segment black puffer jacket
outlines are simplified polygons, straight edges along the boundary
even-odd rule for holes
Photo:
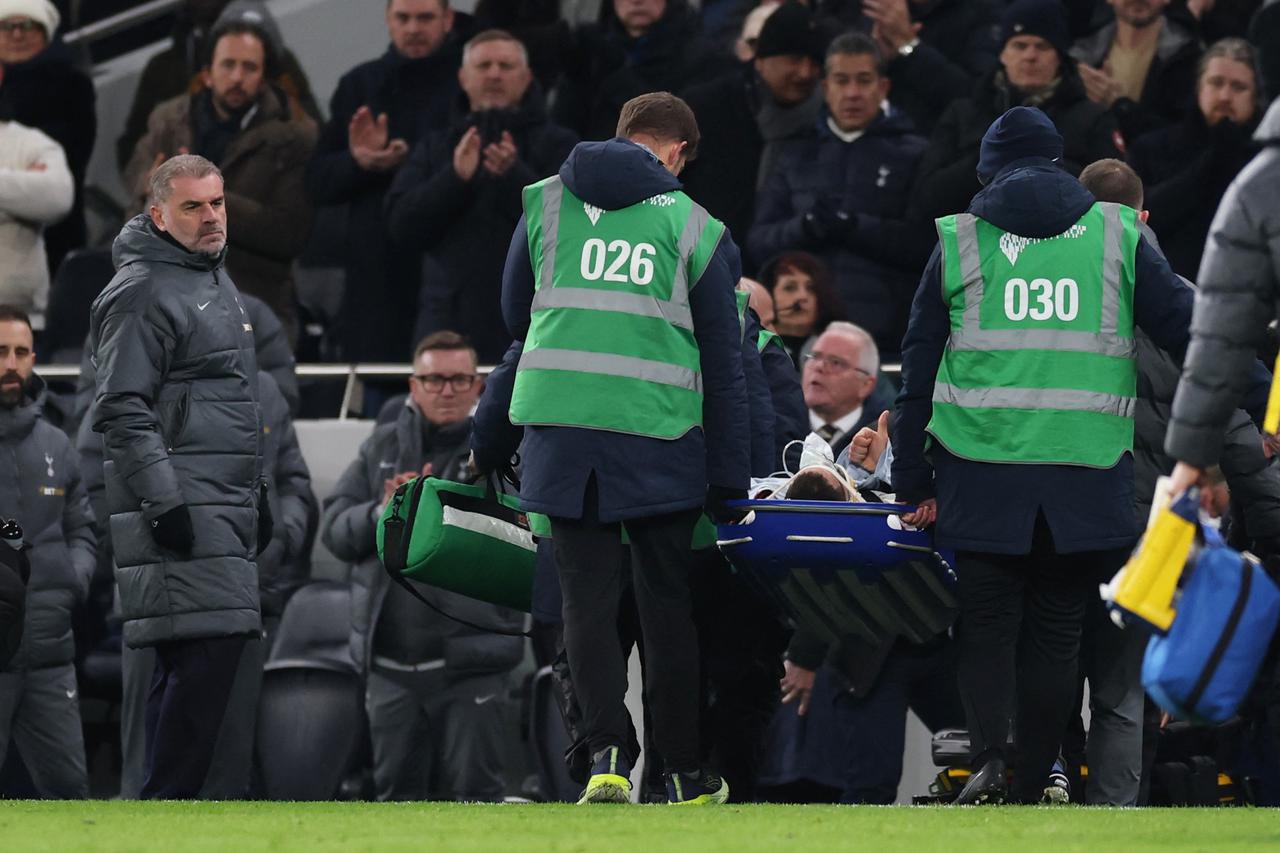
[[[1280,206],[1275,189],[1280,186],[1280,99],[1271,105],[1254,138],[1266,147],[1237,177],[1226,192],[1212,226],[1199,273],[1191,338],[1164,448],[1172,458],[1205,468],[1217,462],[1222,448],[1222,436],[1246,388],[1269,321],[1276,315],[1280,293]]]
[[[251,324],[237,290],[223,268],[224,252],[213,258],[188,252],[139,216],[126,223],[112,248],[117,274],[92,306],[89,343],[97,369],[97,392],[93,408],[93,429],[103,434],[105,485],[126,642],[135,648],[173,640],[246,634],[260,629],[255,551],[258,520],[257,494],[262,476],[258,375]],[[195,535],[192,555],[183,558],[159,546],[152,537],[149,522],[183,503],[190,509]]]
[[[15,518],[22,527],[32,570],[27,588],[23,640],[16,655],[5,668],[11,672],[68,664],[74,659],[71,612],[86,596],[96,562],[93,520],[75,452],[67,435],[40,417],[45,393],[43,381],[34,376],[28,396],[15,408],[0,408],[0,518]]]

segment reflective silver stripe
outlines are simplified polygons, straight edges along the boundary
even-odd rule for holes
[[[1100,325],[1100,334],[1114,336],[1118,329],[1122,266],[1121,242],[1123,234],[1118,206],[1113,203],[1100,203],[1104,214],[1104,233],[1103,288]]]
[[[449,506],[443,506],[442,524],[467,530],[530,551],[536,551],[537,547],[532,533],[506,521],[494,517],[462,510]]]
[[[688,264],[699,239],[709,220],[709,213],[696,203],[693,203],[678,242],[678,252],[679,256],[671,293],[671,301],[680,304],[687,304],[689,284],[688,279]]]
[[[700,372],[674,365],[630,356],[549,348],[539,348],[525,351],[520,358],[518,370],[538,369],[559,370],[581,373],[591,373],[629,378],[677,387],[701,394],[703,389]]]
[[[693,321],[689,306],[656,300],[649,296],[584,287],[541,287],[535,295],[533,310],[538,311],[554,308],[585,309],[606,311],[664,319],[672,325],[692,331]]]
[[[949,347],[952,351],[993,351],[1037,349],[1070,352],[1096,353],[1111,357],[1130,358],[1136,354],[1136,345],[1133,338],[1059,329],[994,330],[965,328],[951,331]]]
[[[963,328],[976,330],[980,329],[981,305],[984,295],[985,284],[981,269],[981,256],[976,231],[976,217],[971,214],[959,214],[955,220],[955,225],[959,264],[965,301],[963,315]]]
[[[1136,398],[1075,389],[1049,388],[962,388],[946,383],[936,383],[933,398],[934,402],[948,403],[964,408],[1000,408],[1042,410],[1051,409],[1086,412],[1128,418],[1133,416]]]
[[[542,233],[541,238],[542,262],[537,291],[551,290],[554,277],[555,260],[558,238],[560,210],[563,193],[563,186],[560,178],[556,177],[548,181],[543,187]],[[537,309],[535,293],[535,303],[533,311]]]
[[[963,329],[952,329],[948,347],[953,351],[990,351],[1036,349],[1097,353],[1111,357],[1130,358],[1137,354],[1134,338],[1117,335],[1122,273],[1121,241],[1123,232],[1117,205],[1103,204],[1105,218],[1104,239],[1104,279],[1099,333],[1043,328],[1017,329],[982,329],[981,324],[981,305],[984,297],[985,283],[981,270],[981,257],[976,230],[976,217],[971,214],[957,214],[955,220],[958,259],[964,292]]]

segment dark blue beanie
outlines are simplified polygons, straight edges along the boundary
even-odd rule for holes
[[[1043,111],[1034,107],[1017,106],[1012,108],[995,120],[984,135],[981,143],[979,164],[977,170],[978,178],[984,185],[994,178],[1001,170],[1014,161],[1031,157],[1041,157],[1050,160],[1059,160],[1063,153],[1063,139],[1053,123]]]
[[[1003,13],[1001,23],[1001,48],[1018,35],[1032,35],[1045,39],[1056,49],[1062,61],[1067,61],[1071,40],[1069,24],[1066,10],[1060,0],[1016,0]]]

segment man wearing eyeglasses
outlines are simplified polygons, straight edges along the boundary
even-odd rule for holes
[[[375,529],[384,506],[399,485],[421,474],[456,480],[465,478],[473,409],[485,384],[476,371],[476,353],[464,336],[443,330],[424,339],[416,348],[406,404],[394,422],[376,427],[325,503],[321,531],[324,543],[339,559],[353,563],[351,656],[367,677],[366,704],[373,744],[375,789],[379,800],[422,799],[438,794],[461,800],[498,800],[503,796],[501,737],[504,674],[522,658],[521,639],[476,631],[431,612],[401,587],[391,584],[376,555]],[[522,621],[519,614],[419,584],[418,591],[444,611],[473,623],[518,631]],[[427,789],[435,763],[442,763],[440,778],[448,791]]]
[[[838,456],[862,427],[875,425],[880,415],[891,406],[891,398],[878,389],[879,352],[869,333],[857,325],[846,322],[835,322],[817,339],[812,350],[804,356],[802,386],[806,405],[809,410],[810,428],[830,444],[834,453]]]

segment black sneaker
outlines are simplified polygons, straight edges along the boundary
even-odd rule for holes
[[[670,804],[679,805],[701,805],[724,804],[729,797],[729,787],[722,777],[706,769],[693,772],[678,772],[666,774],[667,799]]]
[[[991,758],[972,774],[954,802],[958,805],[970,805],[999,804],[1004,802],[1008,795],[1007,770],[1003,758]]]

